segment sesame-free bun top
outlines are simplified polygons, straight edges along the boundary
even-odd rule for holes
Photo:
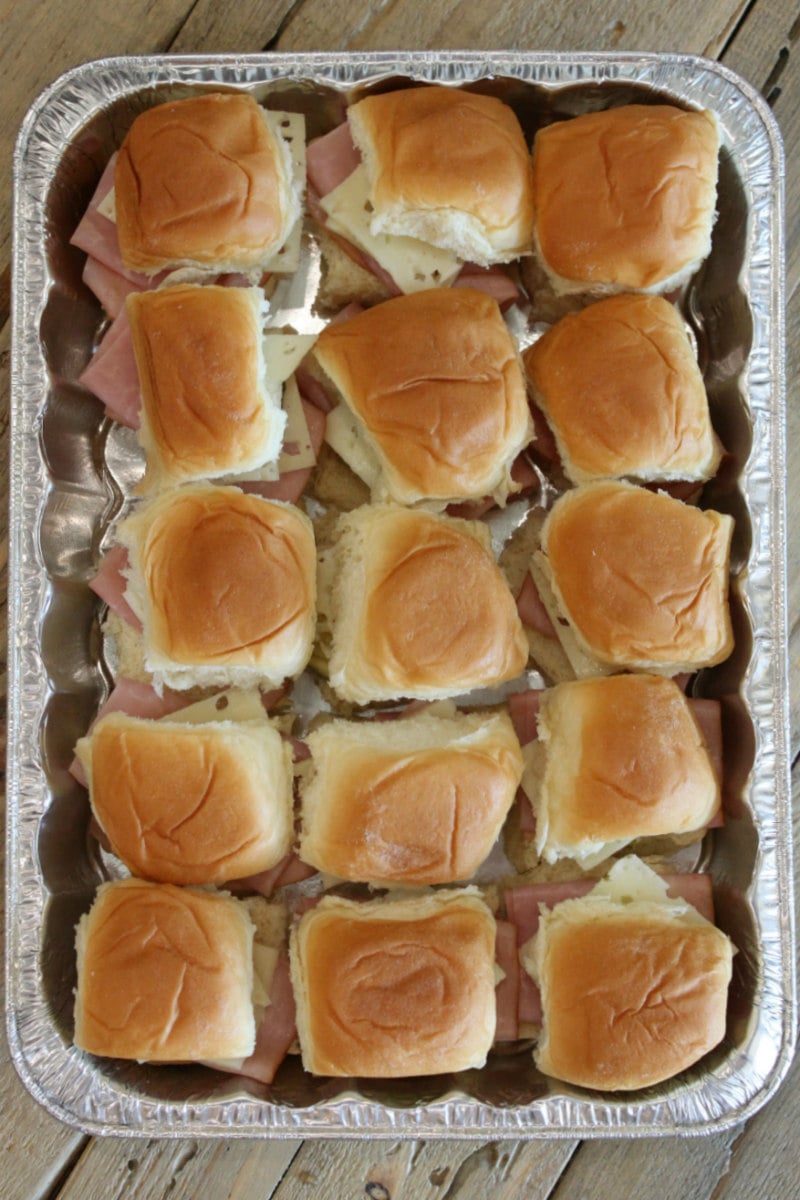
[[[252,1053],[255,1037],[252,997],[254,928],[244,905],[227,896],[130,879],[101,885],[90,912],[82,917],[77,928],[78,980],[75,1007],[75,1045],[95,1055],[156,1062],[241,1059]]]
[[[181,884],[220,883],[268,870],[288,853],[293,837],[291,750],[267,719],[240,722],[182,723],[179,718],[152,721],[113,712],[99,719],[88,737],[78,741],[77,752],[88,778],[92,810],[116,853],[134,875],[151,880]]]
[[[147,460],[146,490],[230,474],[252,471],[278,459],[286,420],[278,390],[272,397],[267,393],[263,348],[264,294],[257,288],[182,285],[130,294],[126,303],[140,383],[142,402],[141,440]]]
[[[274,686],[300,673],[310,658],[315,622],[315,547],[311,521],[296,507],[242,493],[238,488],[191,485],[140,506],[118,529],[118,539],[129,551],[130,571],[126,597],[144,626],[145,666],[158,681],[172,687],[267,684]]]
[[[576,117],[547,126],[536,134],[533,153],[536,243],[538,255],[555,289],[561,292],[591,290],[670,290],[694,272],[709,252],[715,212],[719,139],[717,120],[711,112],[690,112],[668,105],[628,105]]]
[[[247,93],[212,93],[159,105],[137,116],[120,149],[115,170],[116,219],[121,255],[126,267],[150,275],[166,268],[191,267],[217,272],[251,270],[259,267],[281,247],[299,214],[299,200],[293,191],[291,158],[288,149],[271,126],[269,115]]]
[[[387,722],[333,721],[306,736],[314,772],[302,788],[303,831],[299,852],[302,859],[326,873],[351,881],[390,886],[419,886],[448,883],[469,878],[489,855],[515,796],[523,770],[522,752],[509,717],[504,713],[438,716],[425,713]]]
[[[475,890],[445,891],[412,899],[358,903],[329,895],[304,915],[291,940],[291,972],[297,1006],[297,1024],[304,1068],[317,1075],[387,1078],[430,1075],[483,1066],[494,1037],[496,1019],[494,962],[496,921]]]
[[[523,360],[533,396],[553,431],[566,475],[575,484],[594,479],[624,477],[643,480],[710,479],[721,457],[711,426],[702,376],[678,310],[658,295],[625,294],[598,301],[581,311],[564,317],[524,352]]]
[[[539,739],[545,748],[545,764],[535,804],[537,848],[546,860],[600,858],[635,838],[689,833],[704,828],[719,809],[720,789],[703,735],[684,694],[672,680],[645,674],[625,674],[564,683],[543,693],[538,716]]]
[[[630,1090],[653,1085],[680,1073],[717,1046],[724,1037],[733,948],[728,937],[684,902],[667,900],[665,885],[640,862],[638,873],[653,878],[643,898],[615,898],[614,874],[633,874],[626,858],[585,898],[565,901],[542,913],[537,934],[522,950],[522,963],[540,984],[544,1030],[534,1058],[542,1072],[578,1086],[610,1091]]]
[[[510,467],[517,454],[530,440],[533,432],[521,366],[513,339],[494,299],[472,288],[429,289],[390,300],[323,330],[314,346],[315,359],[354,414],[380,462],[381,476],[373,492],[374,500],[389,499],[405,505],[432,498],[443,502],[476,499],[497,492],[503,501],[512,485]]]
[[[527,664],[527,642],[511,592],[489,549],[488,529],[479,522],[467,522],[387,505],[374,505],[343,515],[337,523],[338,539],[332,551],[332,612],[333,642],[329,665],[331,684],[341,698],[359,703],[402,698],[438,699],[515,678]]]
[[[533,209],[530,158],[519,121],[511,108],[495,98],[446,87],[431,86],[413,88],[367,97],[348,108],[351,135],[363,158],[369,178],[373,233],[408,235],[450,250],[464,259],[484,265],[511,260],[530,252]]]
[[[619,482],[585,484],[564,494],[555,504],[542,530],[542,553],[535,557],[547,571],[559,612],[567,618],[582,650],[600,663],[616,668],[651,669],[668,675],[721,663],[734,648],[728,601],[730,544],[733,525],[732,517],[688,506],[663,494]]]

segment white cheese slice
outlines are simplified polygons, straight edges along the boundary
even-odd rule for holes
[[[325,434],[325,440],[345,462],[366,484],[371,490],[375,488],[382,474],[380,462],[374,450],[368,445],[352,412],[345,404],[341,403],[327,415]]]
[[[461,269],[462,261],[451,253],[412,237],[383,234],[373,234],[370,228],[370,206],[368,196],[368,180],[365,167],[361,164],[340,184],[321,200],[321,204],[328,216],[328,224],[331,230],[345,237],[378,262],[390,275],[402,292],[410,293],[433,287],[449,285]]]
[[[284,446],[291,443],[297,448],[297,453],[290,454],[283,450],[278,463],[281,474],[291,471],[304,469],[315,466],[316,459],[306,418],[299,391],[294,378],[290,378],[284,386],[283,399],[283,406],[287,416],[287,421],[284,437]]]
[[[317,334],[290,334],[267,331],[263,339],[263,352],[267,375],[270,380],[277,383],[285,383],[295,371],[316,340]]]
[[[268,719],[261,700],[261,693],[256,689],[241,689],[233,688],[200,701],[159,719],[166,721],[178,721],[182,723],[197,724],[232,721],[239,722],[260,719]],[[224,699],[226,703],[219,703]]]
[[[270,997],[273,979],[278,959],[278,950],[274,947],[266,945],[256,941],[253,945],[253,980],[252,1001],[255,1008],[266,1008],[271,1002]]]

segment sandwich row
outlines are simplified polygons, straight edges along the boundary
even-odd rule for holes
[[[554,291],[668,290],[681,284],[708,255],[715,209],[719,134],[715,116],[664,105],[630,105],[560,121],[537,130],[532,156],[514,110],[494,97],[450,87],[427,86],[371,95],[349,106],[342,124],[309,144],[306,164],[304,119],[299,114],[271,112],[245,93],[205,94],[151,108],[135,120],[72,241],[90,254],[86,281],[113,304],[128,290],[151,287],[169,272],[188,270],[200,274],[290,272],[297,268],[303,197],[318,226],[326,259],[328,300],[376,299],[479,276],[485,268],[535,254]]]
[[[724,661],[732,649],[728,578],[732,519],[626,483],[608,482],[581,486],[561,496],[545,520],[517,603],[494,556],[487,524],[388,505],[369,505],[341,515],[327,531],[321,527],[318,547],[310,520],[297,507],[246,494],[237,488],[196,484],[138,506],[117,528],[118,546],[107,556],[93,587],[114,609],[107,622],[117,674],[153,680],[157,687],[280,686],[310,664],[327,679],[337,698],[360,705],[406,698],[439,699],[516,679],[526,666],[529,650],[521,609],[538,659],[538,644],[556,633],[576,677],[633,669],[673,675]],[[532,597],[545,604],[545,634],[536,634],[542,622]]]
[[[300,741],[276,718],[268,718],[257,693],[230,693],[151,719],[119,711],[103,713],[78,745],[75,772],[87,786],[100,837],[135,876],[174,884],[220,884],[268,895],[277,887],[320,870],[329,884],[344,881],[380,887],[416,887],[472,880],[489,856],[504,825],[506,852],[520,871],[566,861],[575,874],[593,869],[634,842],[663,857],[721,822],[722,755],[719,702],[688,699],[670,679],[646,674],[595,678],[512,695],[507,707],[466,712],[441,703],[374,719],[320,721]],[[289,870],[288,856],[296,851],[300,861]]]
[[[375,1078],[435,1075],[482,1067],[495,1044],[531,1035],[539,1038],[534,1060],[542,1072],[582,1087],[625,1091],[655,1084],[693,1065],[723,1039],[733,946],[715,924],[701,876],[663,880],[634,857],[621,860],[601,883],[548,896],[525,887],[506,892],[507,919],[497,920],[477,889],[447,890],[410,898],[354,901],[328,894],[292,922],[287,960],[284,937],[285,915],[263,901],[246,904],[221,893],[128,880],[104,885],[77,929],[78,977],[75,1012],[75,1043],[89,1053],[161,1063],[200,1062],[269,1083],[298,1035],[304,1069],[316,1075]]]

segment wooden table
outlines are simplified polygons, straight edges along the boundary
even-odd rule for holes
[[[656,1200],[763,1200],[800,1195],[800,1159],[794,1135],[800,1119],[800,1068],[796,1067],[776,1097],[747,1124],[708,1138],[593,1142],[559,1141],[508,1142],[234,1141],[91,1139],[58,1124],[33,1102],[20,1084],[4,1045],[0,1054],[0,1200],[50,1197],[65,1200],[188,1198],[252,1200],[357,1197],[385,1200],[537,1197]],[[0,155],[10,165],[16,129],[34,96],[60,72],[84,60],[118,54],[439,48],[547,50],[642,50],[688,52],[718,58],[751,81],[768,98],[782,127],[787,153],[787,234],[788,364],[791,379],[800,358],[800,45],[800,5],[790,0],[676,0],[621,0],[615,5],[589,0],[571,6],[546,0],[310,0],[130,0],[121,7],[93,0],[2,0]],[[800,412],[789,387],[788,447],[791,676],[793,685],[792,760],[796,764],[800,738]],[[5,367],[9,350],[9,315],[11,182],[0,193],[0,365]],[[0,376],[0,434],[8,437],[7,371]],[[794,771],[794,791],[797,796],[800,770]],[[0,471],[7,471],[4,447]],[[5,579],[0,594],[5,612]]]

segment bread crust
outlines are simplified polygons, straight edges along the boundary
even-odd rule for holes
[[[476,892],[463,890],[398,901],[353,902],[329,895],[303,917],[291,938],[291,970],[298,1010],[298,1028],[304,1067],[313,1074],[383,1078],[429,1075],[483,1066],[495,1032],[495,920]]]
[[[626,105],[551,124],[537,132],[533,152],[536,250],[556,291],[671,290],[691,274],[709,253],[716,200],[719,136],[716,117],[708,111],[690,112],[668,105]]]
[[[228,896],[131,879],[101,885],[90,912],[81,919],[77,931],[78,977],[75,1011],[75,1045],[96,1055],[160,1062],[172,1062],[246,1058],[252,1051],[256,1037],[252,1001],[254,928],[245,908]]]
[[[115,169],[116,218],[121,256],[126,267],[150,275],[165,268],[189,266],[216,272],[250,270],[267,261],[282,245],[300,213],[299,199],[293,192],[291,158],[281,139],[273,133],[266,114],[250,94],[242,93],[210,93],[157,106],[139,115],[120,148]],[[204,197],[203,207],[198,211],[198,194]]]

